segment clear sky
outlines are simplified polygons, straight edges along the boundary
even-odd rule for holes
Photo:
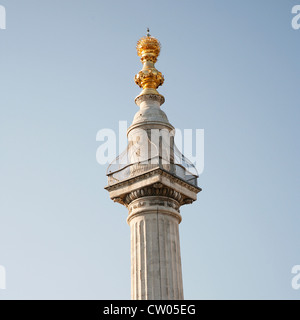
[[[300,96],[299,83],[300,31],[291,28],[292,9],[300,0],[261,1],[219,0],[110,1],[88,0],[0,0],[7,10],[7,30],[0,30],[0,147],[0,264],[6,268],[7,290],[0,290],[0,299],[130,299],[130,229],[126,222],[127,208],[111,201],[106,190],[106,167],[96,163],[96,134],[102,127],[117,130],[119,120],[127,120],[130,125],[137,108],[133,100],[141,90],[134,84],[133,77],[142,67],[135,49],[136,42],[149,26],[152,35],[160,40],[163,48],[156,67],[165,75],[165,83],[159,91],[165,96],[166,102],[162,107],[175,128],[205,129],[205,167],[198,183],[203,189],[194,205],[181,207],[182,220],[180,230],[185,299],[300,299],[300,292],[291,288],[292,266],[300,264],[299,169],[299,118]]]

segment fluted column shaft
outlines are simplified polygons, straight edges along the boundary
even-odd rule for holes
[[[137,199],[132,202],[129,206],[129,215],[128,220],[131,230],[131,298],[135,300],[164,299],[168,300],[172,299],[183,299],[183,289],[180,248],[179,231],[179,225],[181,217],[178,211],[179,206],[176,200],[165,197],[150,196]]]

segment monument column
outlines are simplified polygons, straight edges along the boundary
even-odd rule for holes
[[[150,192],[154,195],[138,198],[129,204],[129,215],[127,220],[130,226],[131,232],[131,298],[144,300],[151,299],[161,299],[165,300],[172,299],[183,299],[183,289],[181,263],[179,235],[179,224],[181,220],[179,212],[179,203],[175,200],[169,197],[156,195],[156,187]]]
[[[157,39],[151,36],[148,31],[147,36],[140,39],[137,44],[137,50],[144,68],[135,76],[135,82],[144,90],[134,99],[139,108],[127,133],[129,143],[126,151],[115,160],[108,168],[108,184],[106,188],[109,192],[111,199],[127,207],[128,211],[127,221],[130,227],[131,237],[131,298],[137,300],[157,299],[162,300],[179,300],[184,299],[179,234],[179,225],[181,221],[180,206],[191,203],[197,199],[197,193],[202,190],[197,185],[197,174],[195,168],[177,149],[174,145],[174,129],[161,107],[165,100],[156,90],[164,81],[162,74],[154,67],[160,52],[160,44]]]

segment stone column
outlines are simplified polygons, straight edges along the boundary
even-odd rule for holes
[[[179,224],[181,221],[181,216],[179,212],[179,204],[176,199],[165,196],[158,195],[156,196],[145,196],[134,200],[128,205],[129,215],[127,220],[131,230],[131,298],[135,300],[149,300],[153,299],[170,300],[179,300],[183,299],[183,290],[181,260],[179,234]],[[166,189],[155,189],[160,193],[167,193]]]
[[[137,52],[143,64],[143,68],[135,77],[135,82],[143,91],[135,98],[135,102],[139,108],[134,117],[133,122],[127,131],[129,144],[126,153],[116,159],[108,168],[108,185],[105,189],[109,191],[110,199],[127,207],[129,211],[129,215],[127,219],[131,229],[131,299],[173,299],[183,299],[183,291],[179,233],[179,225],[181,221],[180,206],[191,203],[197,199],[197,193],[202,190],[197,185],[197,174],[190,171],[192,164],[186,164],[183,155],[174,148],[174,128],[169,122],[165,112],[160,109],[165,99],[156,89],[164,83],[163,74],[154,67],[160,52],[160,42],[147,32],[147,36],[140,39],[137,44]]]

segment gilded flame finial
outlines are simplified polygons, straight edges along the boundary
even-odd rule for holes
[[[147,28],[147,35],[141,38],[137,43],[137,53],[140,59],[143,64],[143,68],[135,77],[135,83],[144,90],[141,93],[137,98],[143,95],[150,94],[161,96],[164,102],[164,97],[160,95],[156,89],[164,83],[164,78],[161,72],[156,69],[154,64],[157,62],[157,58],[160,53],[161,46],[159,42],[156,38],[151,36],[149,32],[149,28]]]

